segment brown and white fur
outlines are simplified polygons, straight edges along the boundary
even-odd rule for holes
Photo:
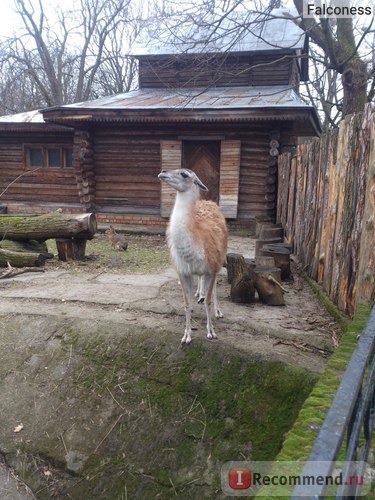
[[[181,342],[187,344],[191,343],[191,311],[193,280],[193,275],[199,275],[197,295],[199,303],[205,302],[207,321],[207,338],[212,339],[217,337],[214,330],[211,317],[211,298],[213,298],[216,317],[223,317],[218,305],[216,294],[216,283],[217,275],[225,260],[227,249],[228,232],[224,216],[217,204],[211,201],[200,200],[200,190],[208,191],[207,187],[203,184],[193,171],[187,169],[163,170],[158,176],[160,180],[166,182],[177,191],[176,197],[167,232],[168,243],[172,259],[178,273],[183,292],[186,316],[186,323],[185,332]]]

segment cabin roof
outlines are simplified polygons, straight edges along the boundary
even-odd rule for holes
[[[44,123],[44,119],[42,113],[38,110],[33,110],[31,111],[18,113],[16,114],[1,116],[0,119],[0,123]]]
[[[259,87],[239,87],[156,89],[149,88],[136,90],[126,93],[85,102],[50,108],[42,110],[45,120],[49,122],[73,126],[87,122],[160,123],[192,122],[196,123],[229,121],[233,123],[247,121],[286,120],[299,123],[296,127],[296,135],[319,135],[321,129],[319,119],[315,108],[304,103],[292,87],[278,86]]]
[[[269,14],[256,13],[250,15],[246,12],[239,13],[237,12],[220,19],[204,20],[191,24],[165,20],[162,28],[149,25],[140,37],[144,41],[133,47],[131,54],[137,56],[191,54],[207,53],[271,51],[281,49],[304,50],[306,36],[303,30],[296,25],[291,18],[298,16],[296,9],[275,9]]]
[[[100,110],[120,109],[145,110],[154,109],[158,110],[211,109],[266,108],[276,108],[291,107],[308,109],[312,107],[302,101],[293,88],[282,86],[243,86],[245,87],[185,88],[150,88],[140,89],[112,96],[100,98],[95,100],[66,105],[58,108],[62,110],[67,109],[96,109]],[[57,108],[48,108],[42,113],[47,113]]]

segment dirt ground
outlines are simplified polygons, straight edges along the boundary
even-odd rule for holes
[[[53,396],[48,403],[49,391],[61,384],[73,359],[68,351],[68,361],[60,362],[55,349],[61,349],[60,342],[69,326],[75,322],[80,324],[85,335],[100,324],[110,324],[120,332],[134,327],[154,332],[154,342],[160,334],[168,333],[172,349],[177,352],[190,346],[181,347],[180,342],[184,328],[184,311],[181,294],[175,271],[167,266],[163,271],[144,274],[120,274],[109,268],[104,269],[92,260],[92,264],[77,268],[74,264],[48,263],[46,272],[25,274],[0,282],[0,310],[1,324],[0,349],[3,354],[1,378],[6,381],[7,393],[3,395],[2,405],[5,415],[0,430],[0,451],[5,454],[11,451],[16,437],[14,433],[17,425],[26,424],[17,420],[17,412],[23,413],[15,399],[25,400],[28,389],[19,390],[20,376],[23,382],[45,368],[47,384],[43,407],[53,406]],[[301,278],[284,284],[287,292],[285,307],[271,307],[258,303],[244,305],[234,304],[229,299],[229,288],[224,268],[218,282],[218,297],[225,318],[215,321],[218,341],[208,341],[205,337],[204,306],[196,304],[193,312],[194,328],[192,344],[198,342],[208,349],[218,344],[229,352],[237,350],[260,359],[284,362],[317,373],[321,373],[338,337],[338,328]],[[242,253],[246,257],[254,257],[254,240],[248,237],[230,236],[229,251]],[[8,469],[4,469],[4,477],[0,479],[0,495],[2,499],[16,499]],[[54,363],[51,367],[44,356],[44,350],[54,352]],[[67,459],[73,469],[80,459],[79,455]],[[20,489],[20,498],[28,498],[27,493]],[[19,434],[21,441],[24,432],[21,428]]]

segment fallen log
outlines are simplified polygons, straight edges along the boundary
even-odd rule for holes
[[[260,301],[268,305],[277,306],[281,306],[285,305],[283,293],[287,291],[282,286],[280,282],[281,280],[281,274],[280,269],[273,267],[267,267],[263,266],[255,268],[254,273],[254,284],[259,296]]]
[[[46,254],[33,252],[18,252],[10,250],[0,248],[0,267],[7,267],[8,263],[14,267],[37,267],[43,265],[47,258]]]
[[[0,241],[0,248],[17,252],[32,252],[48,254],[48,258],[53,258],[53,254],[48,252],[48,248],[46,242],[39,242],[35,240],[21,241],[16,241],[4,239]]]
[[[37,215],[0,215],[0,238],[6,238],[12,240],[33,240],[44,241],[51,238],[63,238],[92,239],[97,230],[97,224],[95,214],[91,213],[85,214],[69,214],[54,212],[49,214]]]

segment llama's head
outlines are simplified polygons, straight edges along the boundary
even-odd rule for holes
[[[179,192],[185,192],[191,190],[196,191],[200,190],[204,191],[208,191],[208,188],[202,183],[198,177],[192,170],[186,169],[178,169],[174,170],[164,170],[157,176],[160,180],[165,182],[175,189]]]

